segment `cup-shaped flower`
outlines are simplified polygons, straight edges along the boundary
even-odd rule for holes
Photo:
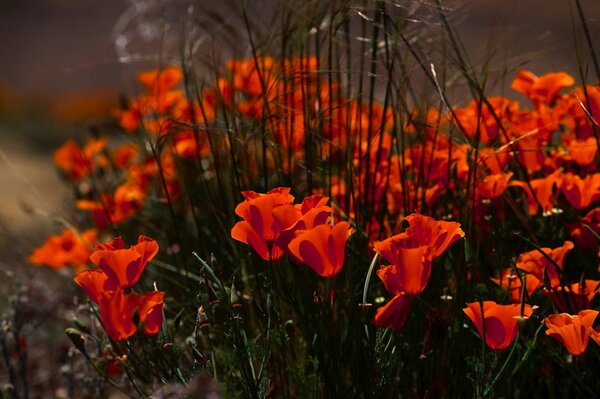
[[[99,304],[101,294],[106,290],[105,285],[108,279],[108,275],[101,270],[87,270],[82,272],[78,273],[74,280],[80,287],[82,287],[92,302]]]
[[[464,313],[471,319],[480,335],[484,337],[486,345],[491,348],[497,350],[506,349],[515,339],[517,334],[518,328],[517,322],[520,317],[530,317],[533,311],[530,305],[524,303],[523,314],[521,315],[521,304],[500,305],[493,301],[477,302],[467,303],[467,308],[463,309]]]
[[[594,310],[584,310],[575,315],[571,315],[567,313],[556,314],[548,316],[545,320],[546,328],[547,326],[546,334],[562,343],[570,354],[574,356],[579,356],[584,353],[588,343],[589,337],[589,332],[599,312]]]
[[[303,230],[299,231],[294,239],[289,243],[288,248],[292,255],[297,259],[311,268],[319,275],[325,277],[330,277],[336,275],[341,271],[345,257],[345,247],[347,239],[352,233],[349,222],[342,221],[337,223],[333,226],[329,224],[322,224],[308,230]]]
[[[134,294],[125,294],[124,291],[120,290],[104,292],[99,298],[99,302],[102,324],[109,337],[117,341],[121,341],[127,339],[135,334],[138,328],[134,319],[134,315],[136,312],[139,319],[139,323],[144,326],[144,334],[154,334],[158,332],[162,324],[163,317],[162,312],[164,292],[158,291],[151,292],[144,295]]]
[[[252,191],[242,192],[246,200],[236,206],[235,213],[244,219],[236,224],[232,229],[231,234],[232,238],[249,245],[256,251],[259,256],[266,260],[275,260],[281,258],[285,250],[274,243],[279,237],[283,228],[282,224],[273,215],[273,210],[277,207],[293,203],[294,197],[289,194],[291,188],[276,188],[265,194],[260,194]]]
[[[523,291],[522,284],[525,280],[525,289],[528,296],[530,296],[539,288],[544,284],[535,275],[522,272],[520,277],[510,268],[508,268],[503,270],[498,279],[492,277],[491,280],[501,288],[508,290],[509,295],[512,302],[521,302],[522,293]]]
[[[125,250],[123,240],[119,237],[106,244],[101,244],[97,246],[98,249],[90,256],[90,260],[102,270],[108,276],[104,286],[105,290],[115,290],[120,287],[124,289],[133,287],[138,280],[149,261],[153,259],[159,249],[158,243],[153,239],[140,235],[137,244]]]
[[[415,295],[421,293],[425,288],[428,282],[431,271],[432,264],[431,255],[432,247],[424,246],[413,248],[408,248],[401,246],[402,241],[398,240],[385,242],[377,242],[375,250],[383,254],[387,260],[390,252],[385,246],[390,245],[393,252],[394,265],[382,266],[377,272],[378,277],[383,281],[386,289],[390,294],[395,295],[402,292],[408,295]]]
[[[392,298],[388,303],[378,308],[372,322],[376,326],[380,328],[389,328],[395,331],[400,331],[407,318],[410,311],[410,298],[402,293],[399,293]]]

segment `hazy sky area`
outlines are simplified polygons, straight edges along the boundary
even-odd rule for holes
[[[17,92],[49,97],[56,96],[69,91],[101,87],[114,87],[120,90],[128,86],[123,67],[117,62],[113,32],[119,18],[135,4],[167,3],[155,1],[95,0],[12,0],[0,2],[0,79]],[[560,69],[576,73],[573,36],[569,5],[570,1],[527,0],[448,1],[452,12],[451,19],[474,62],[488,48],[495,48],[499,57],[507,57],[511,66],[523,61],[531,61],[527,66],[539,73]],[[600,1],[582,0],[593,37],[600,42]],[[228,10],[218,1],[203,1],[202,6],[209,9],[214,2],[214,9],[226,15]],[[250,2],[251,6],[259,3],[255,0]],[[600,43],[595,44],[600,52]]]

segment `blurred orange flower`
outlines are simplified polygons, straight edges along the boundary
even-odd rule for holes
[[[34,250],[28,259],[31,264],[38,265],[44,265],[56,269],[71,266],[77,271],[87,268],[88,259],[92,252],[91,246],[95,244],[97,240],[97,233],[95,229],[86,230],[79,236],[74,233],[71,229],[65,229],[61,234],[50,236],[44,244]]]

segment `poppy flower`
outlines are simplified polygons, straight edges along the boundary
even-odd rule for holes
[[[43,245],[35,249],[29,257],[29,262],[35,265],[44,265],[56,269],[71,266],[77,271],[85,269],[92,251],[90,246],[96,243],[97,237],[97,232],[93,228],[84,232],[79,236],[69,229],[65,229],[61,234],[51,236]]]
[[[568,226],[570,234],[577,246],[585,250],[592,250],[597,248],[600,241],[597,237],[600,233],[600,207],[597,207],[588,212],[581,220]]]
[[[553,287],[550,289],[545,289],[544,293],[551,298],[555,305],[560,311],[567,312],[577,312],[585,309],[589,309],[592,301],[597,294],[600,281],[590,279],[586,279],[582,281],[568,285]]]
[[[169,66],[162,69],[155,69],[138,73],[137,80],[142,84],[155,93],[163,92],[172,88],[178,84],[183,79],[183,74],[180,68],[173,66]]]
[[[595,160],[598,148],[595,137],[590,137],[585,140],[571,140],[567,146],[568,157],[577,164],[581,166],[586,166],[592,164]]]
[[[414,295],[418,294],[424,290],[428,282],[430,276],[432,264],[432,247],[428,246],[423,246],[412,248],[404,246],[408,241],[396,236],[395,240],[387,240],[383,242],[379,242],[375,244],[374,250],[383,255],[385,259],[393,263],[392,265],[382,266],[377,272],[378,277],[382,280],[387,291],[393,295],[404,293],[408,295]]]
[[[568,252],[575,247],[571,241],[565,241],[563,246],[552,249],[547,247],[541,248],[554,262],[554,263],[551,262],[541,253],[537,249],[521,254],[517,260],[516,267],[534,275],[541,281],[544,281],[544,272],[547,273],[550,283],[554,287],[560,285],[560,277],[559,272],[556,268],[555,263],[562,271],[564,259]]]
[[[529,180],[533,193],[526,181],[513,181],[508,185],[521,187],[524,191],[526,195],[526,201],[528,213],[531,215],[537,214],[540,204],[543,212],[550,212],[554,207],[553,201],[558,194],[558,189],[562,183],[562,173],[558,170],[543,178],[533,179]]]
[[[249,245],[256,251],[259,256],[266,260],[276,260],[282,257],[284,253],[284,249],[275,244],[283,228],[282,223],[273,216],[273,211],[276,207],[293,203],[294,197],[289,194],[291,188],[276,188],[265,194],[261,194],[251,191],[241,192],[246,199],[236,207],[235,213],[244,219],[236,224],[232,229],[231,234],[232,238]]]
[[[584,209],[600,198],[600,173],[586,176],[584,179],[569,172],[564,175],[561,189],[563,194],[571,206],[579,210]]]
[[[584,310],[575,315],[571,315],[567,313],[556,314],[548,316],[545,320],[546,328],[547,326],[546,334],[562,343],[569,353],[575,356],[579,356],[583,354],[587,346],[590,334],[589,330],[593,331],[592,326],[599,312],[594,310]]]
[[[103,327],[111,339],[118,341],[125,340],[134,335],[138,329],[133,316],[136,312],[140,323],[144,325],[144,334],[154,334],[158,332],[162,323],[162,309],[164,296],[164,292],[158,291],[151,292],[144,295],[134,294],[125,294],[123,290],[119,289],[115,291],[107,291],[101,294],[99,299],[100,313]]]
[[[464,233],[460,227],[460,223],[445,221],[438,221],[430,217],[422,215],[418,213],[413,213],[404,219],[410,224],[405,233],[418,245],[428,245],[433,247],[432,252],[433,258],[440,256],[448,247],[461,238],[464,237]]]
[[[94,158],[103,151],[107,143],[106,139],[90,139],[82,149],[74,140],[69,140],[56,150],[54,154],[54,161],[57,167],[64,171],[70,179],[76,181],[90,174],[94,169]]]
[[[519,70],[511,85],[511,87],[525,96],[536,106],[550,104],[556,97],[561,90],[574,84],[574,80],[571,76],[564,72],[549,73],[539,77],[529,71],[523,70]]]
[[[486,176],[482,180],[478,182],[477,187],[477,193],[481,196],[485,198],[491,199],[498,198],[506,190],[509,181],[513,174],[511,171],[507,173],[499,173]]]
[[[511,268],[508,268],[503,271],[498,279],[494,278],[490,278],[493,282],[502,288],[508,290],[510,299],[513,302],[521,302],[521,298],[523,290],[521,279],[525,280],[525,289],[528,296],[531,296],[537,289],[543,285],[543,282],[532,274],[522,273],[521,278],[514,273]]]
[[[108,277],[102,270],[86,270],[78,273],[74,280],[80,287],[82,287],[92,302],[99,304],[100,302],[100,297],[103,292],[107,290],[105,287]]]
[[[352,233],[349,222],[343,221],[334,225],[326,224],[319,225],[308,230],[299,231],[294,239],[289,243],[288,248],[293,256],[311,268],[319,275],[325,277],[330,277],[336,275],[341,271],[345,258],[345,247],[347,239]]]
[[[287,204],[274,208],[272,212],[274,217],[279,223],[282,229],[279,237],[276,241],[276,245],[285,249],[291,240],[296,236],[296,232],[303,230],[308,230],[319,225],[328,223],[331,213],[331,209],[327,204],[329,198],[321,195],[315,195],[304,198],[301,204]]]
[[[125,250],[123,240],[119,237],[108,243],[99,245],[97,250],[90,256],[90,260],[102,270],[108,276],[105,285],[105,290],[115,290],[118,288],[131,288],[139,279],[148,262],[153,259],[159,249],[158,243],[153,239],[140,235],[137,244]]]
[[[533,311],[530,305],[524,303],[523,313],[521,316],[521,304],[500,305],[493,301],[477,302],[467,303],[467,307],[462,310],[469,317],[476,327],[480,335],[485,338],[485,344],[492,349],[499,350],[505,349],[515,340],[518,329],[517,321],[522,316],[526,318],[530,316]]]
[[[400,331],[408,316],[410,311],[410,302],[409,297],[402,293],[399,293],[389,300],[388,303],[378,308],[372,321],[374,325],[380,328],[389,328],[397,332]]]

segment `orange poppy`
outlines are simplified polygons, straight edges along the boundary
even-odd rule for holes
[[[399,293],[389,300],[387,304],[378,308],[372,321],[374,325],[380,328],[389,328],[395,331],[400,331],[408,316],[410,311],[410,302],[409,297],[402,293]]]
[[[575,356],[579,356],[583,354],[587,346],[592,326],[599,312],[594,310],[584,310],[575,315],[571,315],[567,313],[556,314],[548,316],[545,320],[546,328],[547,326],[546,334],[562,343],[569,353]]]
[[[513,174],[511,171],[507,173],[498,173],[486,176],[481,180],[477,184],[477,193],[482,197],[491,199],[498,198],[506,190],[509,181]]]
[[[424,245],[429,245],[433,247],[432,252],[433,258],[440,256],[451,245],[458,240],[464,237],[464,233],[460,227],[460,223],[445,221],[438,221],[430,217],[422,215],[419,213],[413,213],[404,219],[410,224],[405,233],[415,242]]]
[[[554,264],[547,259],[538,249],[521,254],[517,260],[516,267],[529,273],[531,273],[541,281],[544,281],[544,272],[546,272],[550,281],[550,285],[554,287],[560,285],[560,277],[559,272]],[[565,241],[563,246],[552,249],[545,247],[540,249],[546,253],[562,271],[564,259],[568,252],[575,247],[571,241]]]
[[[276,260],[282,257],[284,253],[284,248],[279,247],[275,242],[279,237],[283,229],[282,223],[273,216],[273,211],[276,207],[293,203],[294,197],[289,194],[290,188],[279,187],[272,190],[265,194],[261,194],[251,191],[241,192],[246,199],[235,208],[235,213],[244,219],[236,224],[231,231],[232,238],[249,245],[256,251],[259,256],[266,260]]]
[[[418,294],[424,290],[428,282],[430,276],[432,263],[432,247],[428,246],[422,246],[413,248],[405,246],[410,242],[405,235],[397,235],[393,240],[389,239],[375,244],[374,250],[383,255],[385,259],[393,263],[392,265],[382,266],[377,272],[378,277],[383,281],[386,289],[390,294],[395,295],[402,293],[409,295],[414,295]]]
[[[585,217],[576,223],[568,226],[570,234],[577,246],[585,250],[592,250],[598,247],[600,241],[596,235],[600,235],[600,207],[597,207],[588,212]]]
[[[180,68],[173,66],[169,66],[162,69],[155,69],[138,73],[137,78],[139,82],[155,93],[159,93],[170,89],[180,83],[183,77],[183,74]]]
[[[289,243],[288,248],[292,255],[297,259],[311,268],[319,275],[325,277],[330,277],[336,275],[341,271],[345,257],[345,247],[347,239],[352,233],[349,222],[343,221],[334,225],[326,224],[319,225],[308,230],[299,231],[294,239]]]
[[[90,256],[90,260],[102,270],[107,276],[107,280],[104,285],[106,290],[115,290],[118,288],[131,288],[139,279],[144,269],[148,263],[157,253],[159,249],[158,243],[153,239],[140,235],[137,244],[125,250],[123,240],[119,237],[108,243],[99,245],[97,250]]]
[[[107,143],[106,139],[89,139],[82,149],[74,140],[69,140],[56,150],[54,154],[54,161],[57,167],[64,171],[71,180],[78,180],[90,174],[94,169],[94,158],[103,151]]]
[[[551,298],[558,309],[563,312],[577,312],[585,309],[589,309],[592,301],[597,294],[600,281],[590,279],[586,279],[582,281],[568,285],[554,287],[549,290],[547,289],[543,292]]]
[[[108,276],[101,270],[86,270],[78,273],[74,280],[80,287],[82,287],[92,302],[99,304],[101,294],[106,290],[105,286]]]
[[[563,194],[569,203],[576,209],[584,209],[600,198],[600,173],[586,176],[584,179],[569,172],[563,175],[563,182],[561,188]]]
[[[103,326],[109,337],[117,341],[121,341],[127,339],[135,334],[138,328],[134,321],[134,314],[137,310],[140,324],[144,325],[144,334],[155,334],[159,331],[162,324],[163,317],[162,312],[164,292],[158,291],[151,292],[144,295],[134,294],[126,294],[120,289],[115,291],[107,291],[102,294],[99,299],[100,313]]]
[[[574,84],[574,80],[571,76],[564,72],[549,73],[539,77],[531,72],[524,70],[519,70],[511,85],[512,88],[519,92],[532,101],[535,106],[550,104],[556,97],[561,90]]]
[[[84,232],[79,236],[69,229],[65,229],[61,234],[50,236],[44,244],[34,250],[28,259],[31,264],[38,265],[44,265],[56,269],[71,266],[77,271],[85,269],[92,251],[90,246],[96,243],[97,239],[97,232],[93,228]]]
[[[517,321],[520,317],[530,317],[533,311],[530,305],[524,303],[523,314],[521,314],[521,304],[500,305],[493,301],[477,302],[467,303],[467,307],[462,310],[471,320],[475,325],[480,335],[485,337],[485,344],[492,349],[499,350],[505,349],[515,340],[518,329]]]
[[[498,279],[492,277],[491,280],[500,287],[508,290],[511,302],[521,302],[522,292],[523,292],[521,279],[525,280],[525,289],[529,297],[544,283],[532,274],[522,273],[521,278],[515,274],[511,268],[508,268],[503,271]]]
[[[544,178],[533,179],[529,182],[533,191],[529,187],[525,181],[513,181],[509,184],[512,186],[519,186],[525,191],[528,214],[533,215],[537,214],[540,204],[542,208],[542,212],[550,212],[554,207],[553,201],[558,194],[558,190],[555,189],[560,187],[562,183],[562,174],[559,169]]]

